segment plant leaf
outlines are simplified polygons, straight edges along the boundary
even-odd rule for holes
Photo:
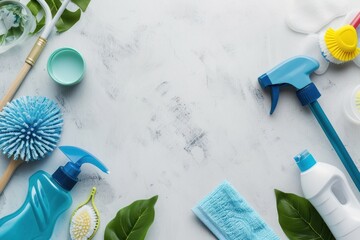
[[[36,1],[35,0],[31,0],[27,5],[27,6],[30,10],[33,16],[35,16],[36,23],[36,27],[32,34],[34,34],[38,32],[44,27],[45,23],[45,17],[41,17],[41,18],[39,21],[36,17],[42,10],[42,8],[40,4]]]
[[[60,33],[68,30],[80,19],[81,15],[81,11],[79,8],[77,11],[73,12],[69,11],[70,10],[65,9],[60,19],[59,20],[56,24],[57,31]]]
[[[27,4],[27,6],[30,10],[33,15],[36,16],[42,9],[41,5],[36,1],[32,0]]]
[[[154,206],[158,198],[157,195],[149,199],[143,200],[139,200],[134,202],[130,205],[126,207],[119,210],[115,218],[110,221],[107,225],[105,231],[104,240],[142,240],[146,237],[147,232],[154,220],[155,214]]]
[[[81,12],[85,12],[91,0],[73,0],[71,1],[80,8],[75,11],[71,11],[66,8],[63,13],[55,25],[58,33],[67,31],[79,21],[81,17]],[[44,27],[45,23],[45,17],[41,16],[40,20],[37,19],[38,15],[43,15],[44,11],[39,3],[35,0],[30,0],[27,5],[36,19],[36,28],[34,34],[40,31]],[[45,0],[49,7],[51,11],[53,18],[62,4],[61,0]]]
[[[36,21],[36,27],[34,31],[33,30],[33,34],[34,34],[40,31],[45,25],[45,17],[43,17],[40,21]]]
[[[83,12],[85,12],[90,2],[90,0],[72,0],[72,2],[78,6]]]
[[[335,240],[335,239],[328,227],[324,221],[316,210],[307,199],[301,197],[294,194],[289,193],[285,193],[276,189],[275,188],[275,192],[277,203],[277,208],[278,212],[279,222],[284,232],[290,240],[305,240],[312,239]]]

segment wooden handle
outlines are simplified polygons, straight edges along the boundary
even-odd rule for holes
[[[33,47],[25,61],[25,63],[18,74],[16,78],[11,84],[7,91],[6,90],[5,96],[1,99],[0,104],[0,111],[2,111],[3,107],[9,102],[11,101],[18,89],[28,73],[39,57],[47,42],[47,40],[41,37],[39,37]]]
[[[11,84],[3,98],[1,99],[0,104],[0,111],[2,111],[3,107],[10,101],[11,101],[16,92],[20,86],[23,80],[24,79],[31,68],[31,65],[27,63],[25,63],[18,74],[16,78]]]
[[[23,162],[22,160],[15,160],[11,159],[9,163],[7,168],[2,176],[0,180],[0,194],[2,193],[6,186],[12,176],[14,172]]]

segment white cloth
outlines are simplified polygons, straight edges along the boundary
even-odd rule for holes
[[[323,36],[326,30],[325,29],[315,34],[316,33],[312,33],[307,35],[304,40],[299,42],[299,46],[296,47],[299,49],[299,54],[304,54],[312,57],[318,61],[320,65],[319,69],[314,72],[317,74],[321,74],[325,73],[329,66],[329,62],[322,56],[319,41],[319,36]],[[360,9],[356,9],[351,11],[346,15],[341,23],[337,21],[337,24],[331,24],[330,28],[331,27],[335,29],[347,24],[350,24],[356,15],[360,10]],[[356,65],[360,67],[360,58],[359,56],[353,60]],[[318,28],[321,29],[327,25],[324,21],[322,26],[320,26],[320,22],[318,22]],[[299,24],[307,18],[303,16],[305,18],[303,19],[298,18]],[[357,30],[359,37],[360,35],[360,26]],[[360,36],[358,39],[360,46]],[[295,31],[292,27],[288,26]],[[313,0],[316,1],[318,0]]]
[[[287,14],[286,18],[286,22],[289,27],[293,30],[297,32],[304,33],[315,33],[319,31],[337,17],[345,15],[349,9],[349,0],[294,0]]]

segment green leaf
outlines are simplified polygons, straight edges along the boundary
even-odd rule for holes
[[[277,208],[278,212],[279,222],[284,232],[290,240],[307,240],[311,239],[314,240],[318,239],[327,240],[335,240],[335,239],[328,227],[324,221],[316,210],[307,199],[301,197],[294,194],[289,193],[285,193],[275,189],[275,193],[277,202]]]
[[[2,35],[0,35],[0,45],[5,41],[6,35],[4,34]]]
[[[67,31],[79,21],[81,17],[81,12],[85,12],[91,0],[73,0],[71,1],[80,8],[75,11],[71,11],[66,8],[63,13],[55,25],[58,33]],[[27,5],[36,19],[36,28],[33,33],[37,33],[44,27],[45,23],[44,11],[39,3],[35,0],[30,0]],[[61,0],[45,0],[49,7],[51,11],[53,18],[62,4]],[[37,19],[39,15],[40,20]]]
[[[44,27],[45,23],[45,17],[41,17],[41,18],[39,21],[36,17],[42,10],[42,8],[40,4],[36,1],[32,0],[27,5],[27,6],[30,10],[33,16],[35,16],[36,23],[36,27],[32,34],[36,34],[38,32]]]
[[[79,20],[81,16],[81,12],[80,9],[74,12],[68,11],[70,10],[65,9],[61,17],[57,23],[56,24],[57,31],[60,33],[68,30]]]
[[[43,17],[40,21],[36,21],[36,27],[34,31],[33,30],[33,34],[34,34],[40,31],[45,25],[45,18]]]
[[[36,16],[42,9],[41,5],[36,1],[32,0],[27,4],[27,6],[30,10],[33,15]]]
[[[126,207],[119,210],[114,219],[110,221],[106,227],[105,232],[104,240],[142,240],[146,237],[147,232],[154,220],[155,214],[154,206],[158,198],[157,195],[149,199],[143,200],[139,200],[134,202],[130,205]]]
[[[78,6],[83,12],[85,12],[90,2],[90,0],[72,0],[72,2]]]

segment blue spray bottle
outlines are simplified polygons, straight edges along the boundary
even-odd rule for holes
[[[358,169],[345,147],[317,100],[321,95],[314,83],[311,83],[310,74],[319,68],[319,64],[316,60],[306,56],[299,56],[288,59],[258,78],[259,83],[262,88],[271,88],[271,98],[272,102],[270,114],[274,112],[276,106],[279,98],[280,87],[288,85],[292,86],[297,90],[296,93],[299,100],[303,106],[308,106],[316,118],[329,140],[359,191],[360,191],[360,173]]]
[[[70,146],[63,146],[58,148],[71,160],[65,166],[61,166],[51,175],[43,171],[39,171],[32,175],[29,180],[29,184],[28,193],[25,201],[21,207],[15,212],[0,219],[0,239],[17,240],[48,240],[51,236],[57,219],[63,212],[69,208],[72,202],[72,198],[69,192],[78,181],[77,177],[81,171],[82,164],[89,163],[95,166],[104,172],[109,173],[108,168],[95,157],[91,154],[79,148]]]

